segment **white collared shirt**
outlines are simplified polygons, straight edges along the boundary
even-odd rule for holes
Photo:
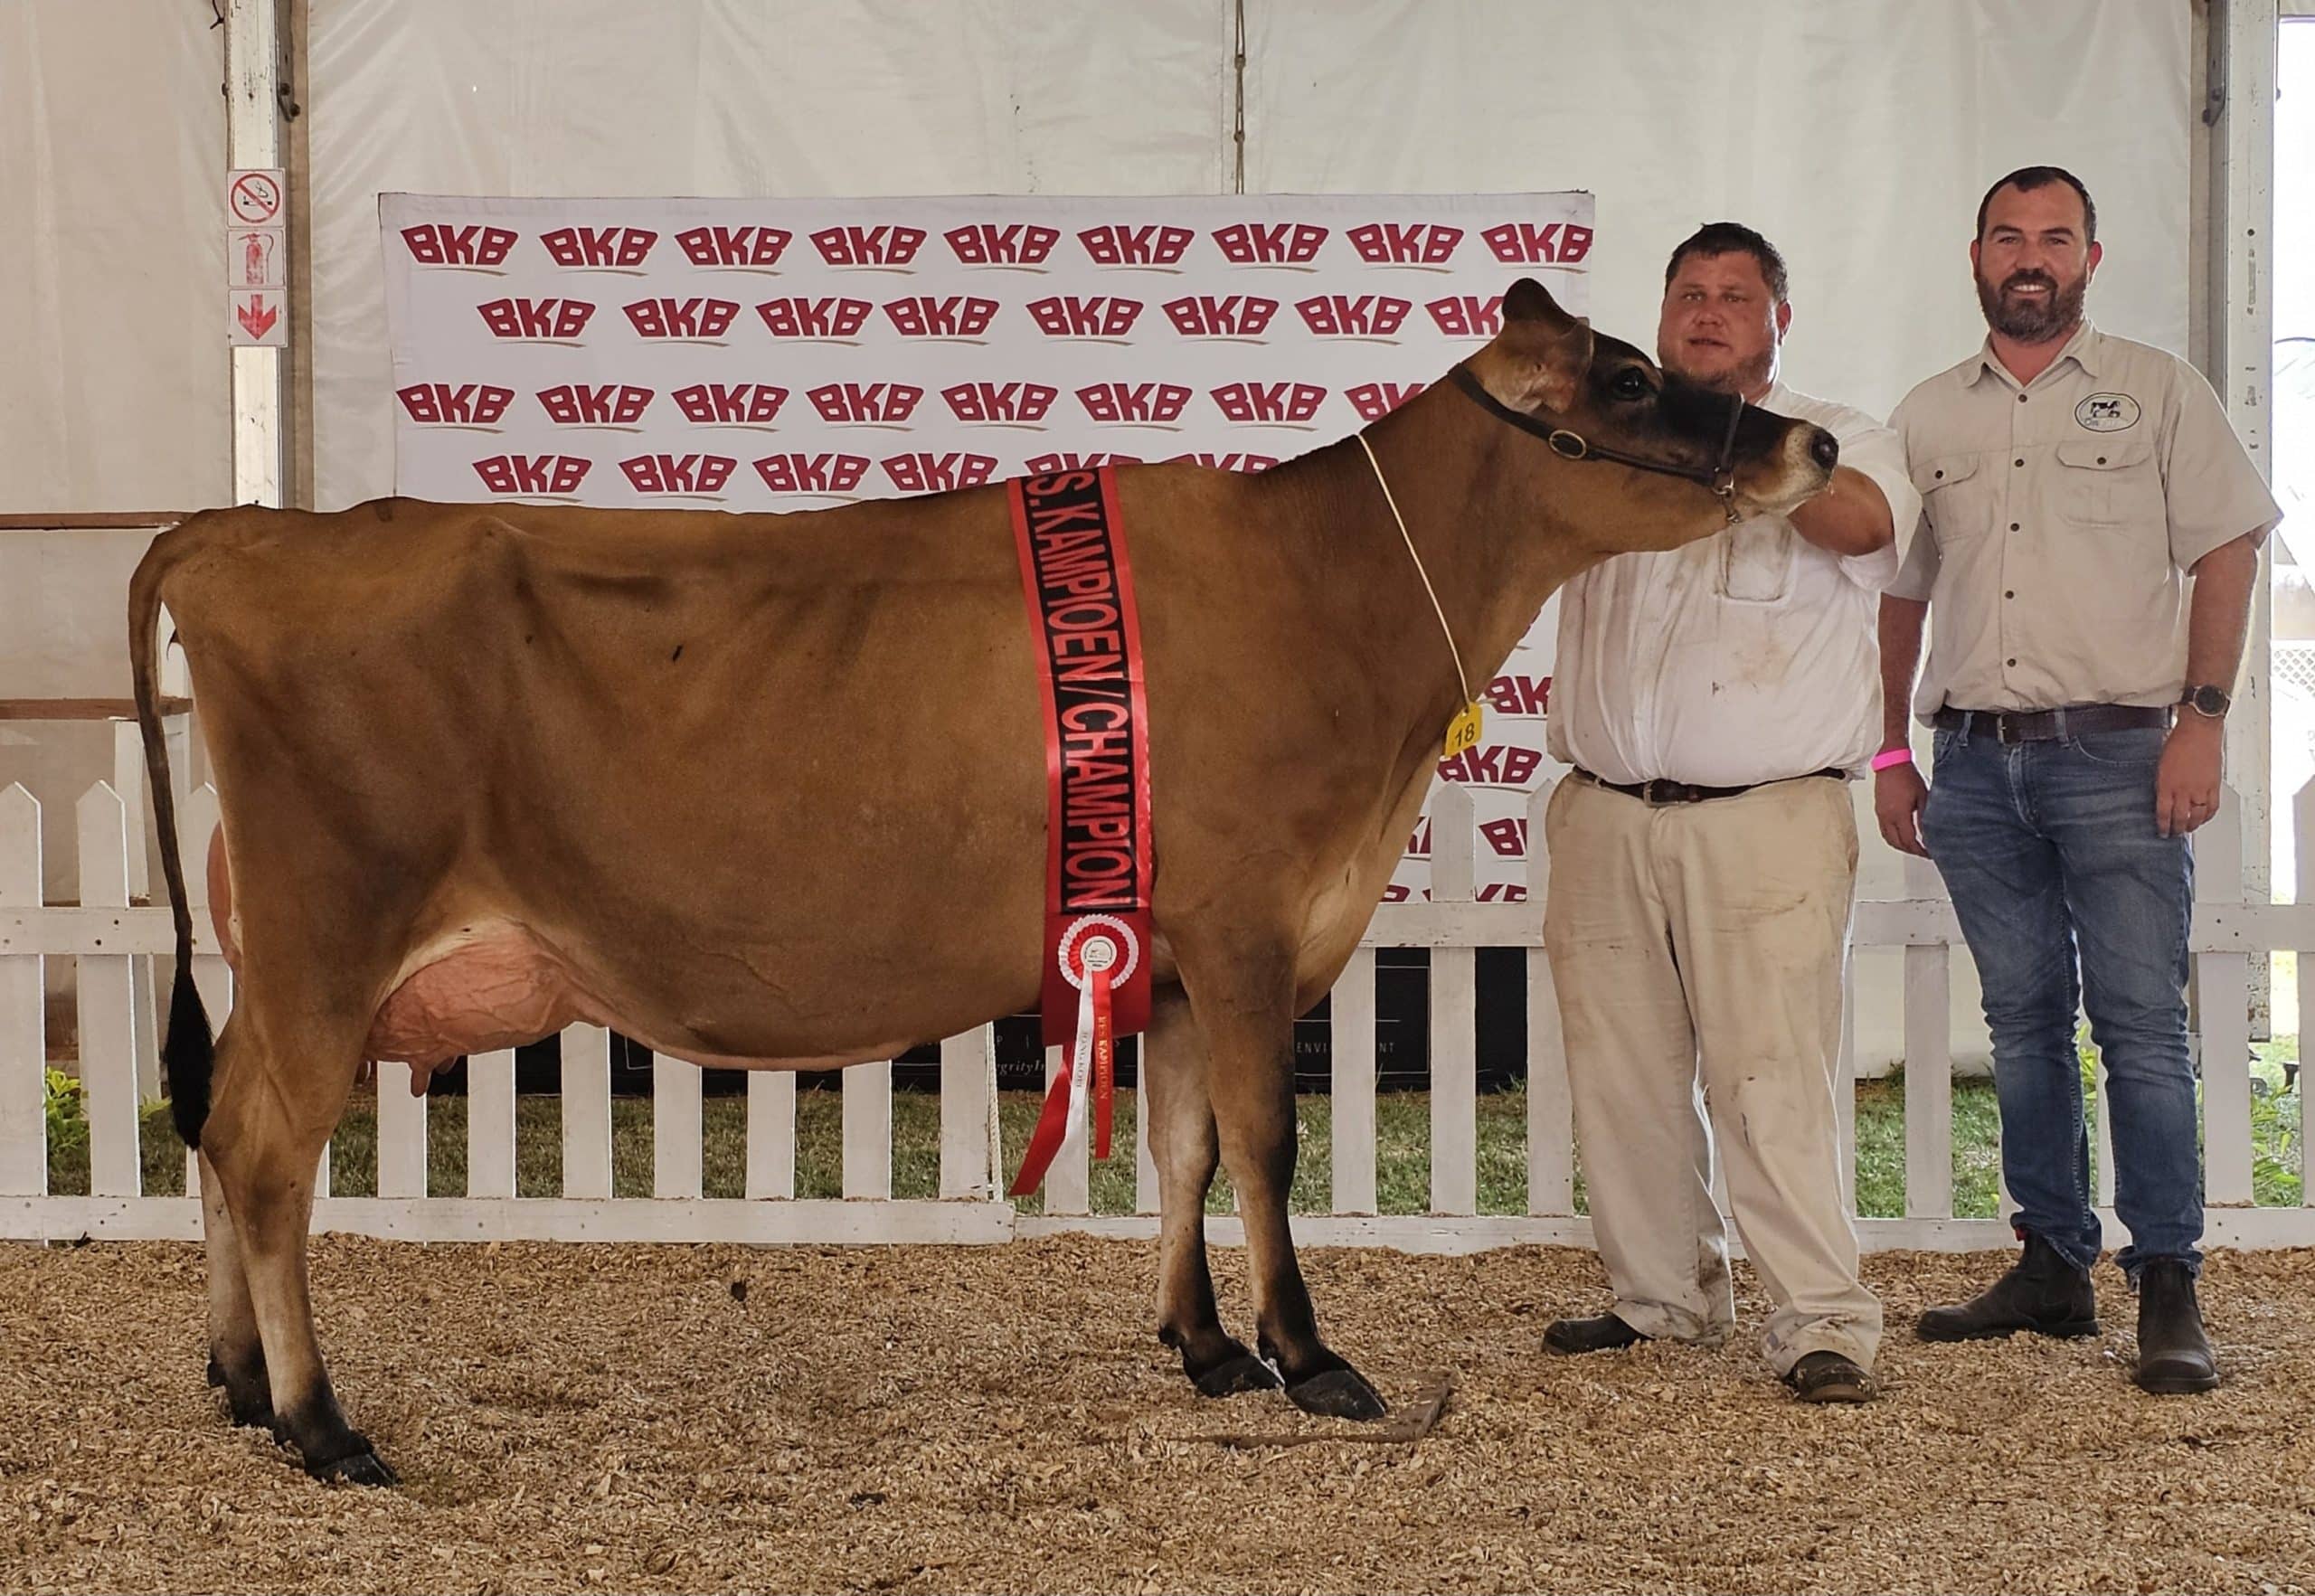
[[[1784,516],[1760,516],[1674,551],[1617,554],[1563,587],[1546,741],[1553,757],[1620,785],[1658,779],[1710,786],[1740,786],[1864,764],[1881,741],[1877,613],[1881,589],[1900,571],[1902,549],[1894,545],[1863,556],[1838,556],[1805,540]],[[1776,382],[1760,406],[1827,428],[1840,443],[1840,463],[1867,476],[1885,497],[1901,539],[1921,514],[1897,434],[1861,411],[1803,394]]]

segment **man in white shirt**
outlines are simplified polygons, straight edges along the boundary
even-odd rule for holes
[[[1715,222],[1681,243],[1668,262],[1657,350],[1667,373],[1828,428],[1840,442],[1841,464],[1826,491],[1786,517],[1759,517],[1677,551],[1617,555],[1564,587],[1547,742],[1572,767],[1551,802],[1545,941],[1555,978],[1594,1233],[1617,1298],[1611,1313],[1554,1322],[1545,1346],[1563,1354],[1610,1349],[1652,1338],[1717,1344],[1734,1321],[1725,1234],[1713,1195],[1714,1127],[1745,1251],[1777,1305],[1762,1340],[1768,1362],[1802,1400],[1869,1401],[1882,1309],[1862,1281],[1838,1166],[1835,1086],[1857,845],[1847,782],[1879,747],[1876,615],[1881,588],[1900,570],[1893,528],[1912,526],[1920,510],[1896,435],[1859,411],[1796,392],[1777,381],[1778,353],[1791,318],[1783,260],[1758,232]]]

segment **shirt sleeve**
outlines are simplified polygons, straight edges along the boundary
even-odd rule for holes
[[[2216,548],[2247,534],[2262,534],[2281,517],[2279,507],[2232,428],[2215,392],[2198,371],[2183,362],[2174,362],[2158,445],[2162,467],[2171,558],[2183,571]]]
[[[1875,422],[1860,412],[1848,412],[1835,433],[1840,447],[1840,464],[1860,472],[1880,490],[1891,515],[1894,535],[1891,545],[1869,553],[1842,557],[1843,573],[1869,592],[1881,592],[1899,576],[1922,512],[1921,497],[1911,480],[1902,440],[1893,429]]]
[[[1901,464],[1905,467],[1905,493],[1913,514],[1895,522],[1903,555],[1897,573],[1882,586],[1884,596],[1924,602],[1931,600],[1942,562],[1932,524],[1922,495],[1913,486],[1909,465],[1916,444],[1907,425],[1908,412],[1905,403],[1892,417],[1892,431],[1900,442]]]

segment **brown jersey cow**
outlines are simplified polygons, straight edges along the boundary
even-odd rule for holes
[[[270,1424],[317,1474],[384,1483],[393,1477],[335,1400],[314,1331],[303,1261],[317,1160],[365,1057],[438,1058],[531,1038],[581,1016],[700,1063],[798,1070],[871,1060],[1035,1006],[1043,967],[1048,791],[1040,691],[1005,489],[997,486],[780,516],[383,501],[330,515],[241,508],[203,514],[156,539],[130,588],[131,650],[181,954],[165,1051],[179,1126],[201,1153],[213,1374],[240,1421]],[[1471,683],[1484,685],[1561,582],[1613,552],[1678,546],[1744,513],[1791,509],[1826,484],[1836,446],[1819,429],[1667,382],[1639,350],[1593,333],[1524,279],[1507,294],[1501,334],[1399,411],[1349,439],[1252,477],[1172,464],[1124,468],[1117,489],[1139,596],[1154,795],[1152,1148],[1163,1180],[1158,1332],[1208,1394],[1280,1384],[1308,1411],[1372,1419],[1381,1399],[1320,1337],[1288,1231],[1295,1141],[1290,1027],[1346,966],[1399,856],[1463,695],[1419,555]],[[155,702],[157,611],[165,600],[185,649],[219,787],[239,998],[215,1045],[187,972],[191,932]],[[1205,1261],[1201,1213],[1218,1157],[1227,1160],[1247,1234],[1259,1357],[1223,1327]]]

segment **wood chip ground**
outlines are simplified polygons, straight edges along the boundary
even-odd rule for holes
[[[2149,1399],[2127,1384],[2133,1304],[2102,1267],[2104,1339],[1927,1347],[1905,1328],[1923,1304],[1964,1293],[2003,1266],[1999,1257],[1876,1256],[1867,1268],[1890,1312],[1877,1405],[1804,1409],[1765,1373],[1753,1345],[1763,1306],[1746,1275],[1740,1340],[1713,1353],[1662,1346],[1569,1361],[1539,1351],[1548,1317],[1605,1304],[1598,1262],[1582,1251],[1527,1249],[1458,1259],[1318,1251],[1303,1255],[1328,1334],[1403,1407],[1450,1380],[1451,1398],[1427,1435],[1401,1444],[1259,1444],[1327,1431],[1273,1394],[1201,1401],[1151,1335],[1152,1247],[1065,1239],[978,1251],[414,1245],[324,1237],[313,1245],[313,1278],[340,1393],[406,1483],[393,1493],[314,1485],[262,1436],[230,1428],[203,1379],[203,1263],[190,1245],[0,1246],[0,1591],[2302,1591],[2315,1573],[2315,1252],[2214,1256],[2206,1300],[2228,1381],[2206,1399]],[[1217,1252],[1226,1318],[1244,1328],[1243,1254]]]

